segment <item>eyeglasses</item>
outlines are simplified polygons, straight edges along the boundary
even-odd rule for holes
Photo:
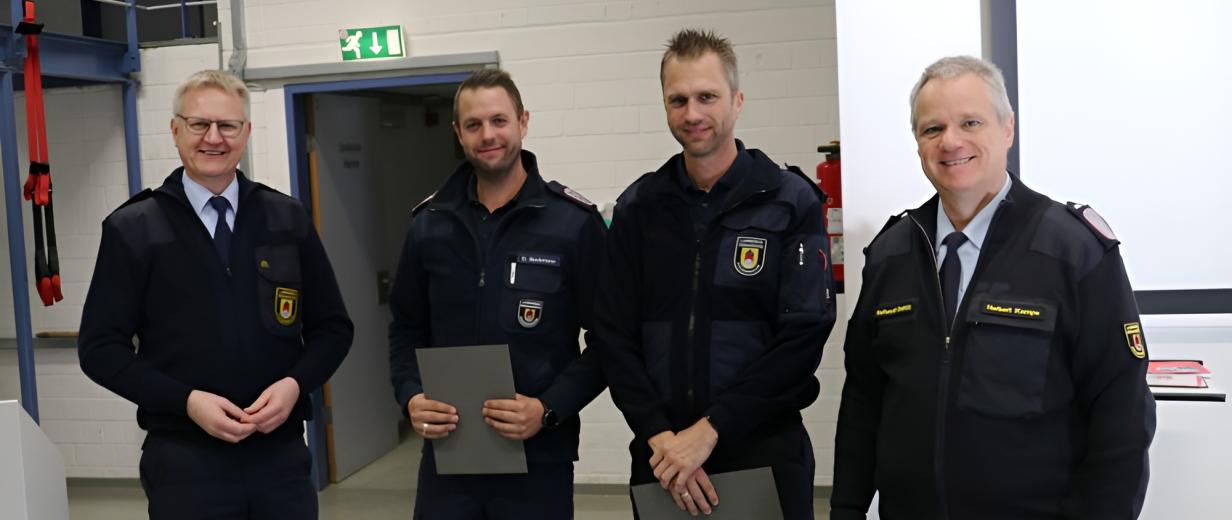
[[[238,136],[244,128],[245,120],[213,120],[204,118],[188,117],[177,114],[175,116],[183,120],[187,129],[191,134],[198,135],[204,135],[210,130],[211,126],[216,125],[220,134],[224,137],[230,138]]]

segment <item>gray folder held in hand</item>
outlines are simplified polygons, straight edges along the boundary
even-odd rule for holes
[[[523,442],[502,437],[484,422],[482,412],[484,401],[491,399],[514,399],[515,389],[508,345],[474,346],[415,349],[425,397],[450,404],[458,410],[459,426],[445,438],[432,441],[438,475],[468,474],[523,474],[528,472]]]
[[[713,513],[706,518],[710,520],[783,520],[782,512],[771,467],[760,468],[708,475],[718,496],[719,505],[713,508]],[[687,511],[679,509],[669,492],[656,482],[631,487],[639,518],[643,520],[671,520],[694,519]]]

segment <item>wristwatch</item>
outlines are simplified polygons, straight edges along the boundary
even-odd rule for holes
[[[558,427],[560,424],[560,419],[556,411],[544,404],[544,412],[541,423],[542,428],[547,429]]]

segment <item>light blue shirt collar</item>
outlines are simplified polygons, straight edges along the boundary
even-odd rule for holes
[[[206,188],[193,180],[185,172],[182,177],[185,194],[190,204],[212,237],[217,223],[217,213],[208,202],[215,195]],[[238,174],[222,192],[221,196],[227,199],[232,207],[227,211],[226,220],[229,228],[234,229],[235,214],[238,210]]]
[[[1005,182],[1000,190],[989,203],[976,214],[963,230],[968,240],[961,249],[968,243],[978,251],[982,249],[982,245],[986,237],[992,218],[1001,202],[1005,200],[1012,185],[1012,179],[1007,172],[1005,176]],[[953,232],[955,228],[944,211],[943,205],[939,201],[937,209],[937,228],[934,243],[940,260],[944,255],[944,248],[942,242],[946,236]]]

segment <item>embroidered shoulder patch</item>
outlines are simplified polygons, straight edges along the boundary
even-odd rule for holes
[[[1145,343],[1143,337],[1140,324],[1138,322],[1124,323],[1124,329],[1127,345],[1131,353],[1135,358],[1142,359],[1146,357]]]
[[[1104,218],[1089,205],[1079,204],[1071,202],[1069,204],[1070,210],[1079,216],[1084,223],[1102,237],[1108,240],[1117,240],[1115,235],[1110,226]]]

